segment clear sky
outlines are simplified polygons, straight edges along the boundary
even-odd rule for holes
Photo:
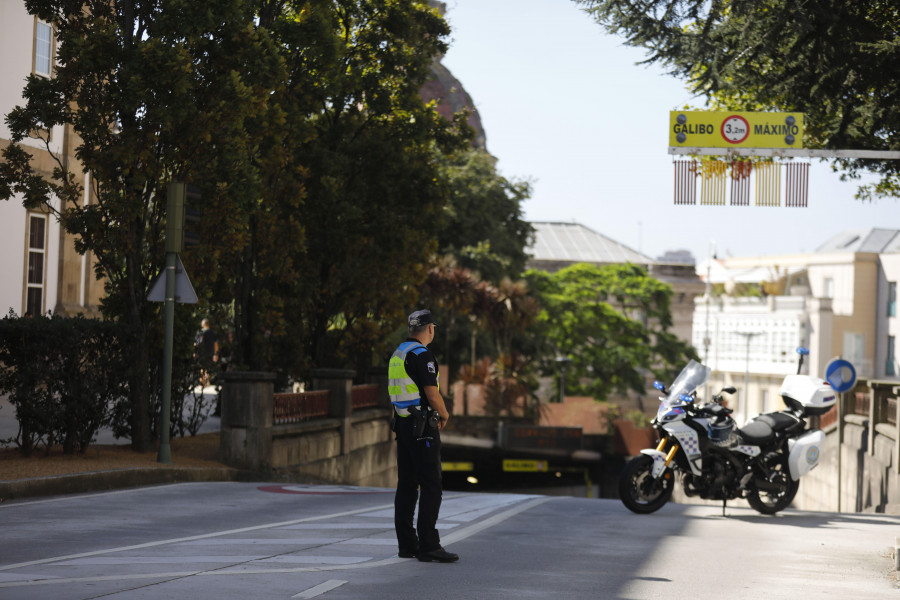
[[[532,221],[576,221],[653,258],[669,250],[688,249],[698,261],[706,259],[714,240],[719,256],[751,256],[808,252],[847,228],[900,228],[900,204],[892,198],[864,204],[854,199],[857,183],[840,181],[828,162],[812,161],[808,208],[674,206],[672,157],[667,154],[669,113],[688,104],[702,109],[702,99],[692,99],[680,80],[664,74],[661,67],[638,65],[645,52],[624,45],[621,39],[608,34],[571,0],[447,0],[447,18],[452,28],[450,49],[443,61],[473,98],[486,132],[488,151],[499,159],[498,168],[506,178],[532,180],[533,197],[524,204],[525,218]]]

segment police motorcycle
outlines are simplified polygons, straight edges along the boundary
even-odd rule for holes
[[[652,423],[660,438],[656,449],[645,449],[625,466],[619,481],[619,496],[627,508],[636,513],[645,514],[658,510],[671,499],[677,475],[686,495],[723,502],[723,516],[727,500],[744,497],[753,509],[764,514],[774,514],[789,506],[798,491],[800,478],[817,465],[825,439],[824,431],[808,428],[804,417],[825,414],[835,404],[835,393],[826,380],[799,374],[807,348],[798,348],[799,357],[798,374],[787,376],[779,390],[787,409],[756,416],[741,428],[736,427],[730,410],[722,404],[722,393],[735,394],[735,387],[725,387],[706,404],[697,406],[696,392],[709,378],[711,369],[691,360],[668,389],[658,381],[653,386],[663,394],[658,412]]]

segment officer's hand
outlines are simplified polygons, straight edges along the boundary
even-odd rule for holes
[[[440,419],[438,425],[438,430],[442,430],[446,425],[449,420],[449,413],[448,413],[444,415],[440,415]]]

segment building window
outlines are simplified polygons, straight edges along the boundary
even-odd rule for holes
[[[887,355],[885,369],[886,376],[896,376],[895,357],[895,336],[888,336],[887,343]]]
[[[52,36],[52,29],[50,25],[40,21],[36,21],[35,31],[34,54],[34,73],[40,75],[50,77],[53,53]]]
[[[824,298],[834,298],[834,282],[833,278],[826,278],[824,282]]]
[[[864,357],[864,336],[860,334],[845,332],[843,338],[843,352],[842,357],[855,365],[859,369]]]
[[[887,317],[896,317],[897,292],[897,282],[889,282],[888,285],[887,312]]]
[[[38,316],[43,314],[44,288],[45,281],[46,245],[47,237],[46,232],[47,216],[31,214],[29,220],[27,262],[26,268],[27,272],[25,302],[25,315]]]

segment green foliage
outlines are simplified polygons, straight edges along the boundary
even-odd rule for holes
[[[147,451],[157,435],[162,345],[160,305],[145,301],[148,290],[163,268],[166,186],[173,179],[195,184],[202,188],[201,245],[186,251],[182,258],[201,300],[194,315],[178,309],[174,398],[180,398],[194,368],[178,356],[193,337],[183,320],[209,314],[234,335],[234,366],[279,371],[283,378],[303,378],[316,366],[366,368],[385,351],[391,335],[419,295],[434,253],[449,228],[465,226],[469,231],[456,247],[463,259],[499,278],[522,269],[527,228],[518,209],[528,187],[496,176],[491,158],[462,151],[471,135],[461,114],[450,123],[419,96],[433,57],[445,52],[449,26],[427,2],[404,0],[111,0],[27,0],[27,9],[55,26],[59,63],[53,78],[30,77],[23,93],[26,102],[6,116],[14,143],[4,149],[0,172],[0,198],[16,198],[54,213],[81,252],[91,252],[106,283],[103,314],[123,325],[122,345],[127,351],[128,399],[115,403],[114,431],[131,437],[134,448]],[[72,124],[77,163],[60,156],[52,176],[35,171],[24,138],[36,138],[44,151],[52,148],[42,132],[65,123]],[[483,192],[452,205],[453,189],[461,192],[468,178],[482,182]],[[446,218],[455,211],[467,219],[483,208],[477,227]],[[490,333],[503,345],[508,318]],[[91,203],[84,205],[84,181],[90,181]]]
[[[566,375],[567,389],[603,400],[612,392],[625,393],[629,390],[643,392],[646,373],[651,372],[659,378],[679,369],[684,362],[695,355],[692,349],[667,330],[672,325],[669,304],[672,292],[671,287],[651,277],[640,267],[628,264],[599,267],[583,263],[570,266],[552,275],[532,270],[525,274],[528,287],[536,297],[541,308],[537,321],[536,336],[544,342],[539,351],[544,360],[542,366],[545,373],[559,375],[556,357],[567,357],[570,361]]]
[[[172,436],[196,435],[214,407],[214,399],[203,394],[199,387],[202,368],[210,369],[211,385],[221,388],[220,369],[216,366],[202,365],[195,353],[194,342],[197,320],[188,306],[176,305],[175,338],[172,367],[172,389],[170,399],[170,432]],[[146,374],[150,396],[146,416],[150,425],[150,439],[155,443],[161,438],[159,430],[163,390],[163,363],[161,351],[154,353]],[[115,437],[131,439],[134,434],[134,404],[127,395],[122,395],[113,402],[110,409],[108,424]],[[154,322],[151,327],[148,343],[155,348],[162,348],[164,333],[163,322]]]
[[[474,365],[465,365],[460,369],[459,380],[467,384],[477,384],[483,386],[485,397],[485,411],[487,415],[502,416],[535,417],[534,392],[538,386],[534,367],[527,358],[517,353],[510,355],[500,355],[495,361],[487,357],[477,360]]]
[[[471,363],[478,356],[493,356],[523,354],[523,348],[531,346],[522,343],[523,338],[530,337],[529,327],[533,322],[538,310],[535,300],[529,293],[524,281],[503,280],[495,285],[481,279],[469,269],[461,267],[454,258],[447,256],[438,259],[429,272],[422,291],[420,306],[427,306],[431,308],[441,326],[437,343],[444,350],[440,360],[449,367],[450,378],[454,377],[458,368],[465,362]]]
[[[0,372],[0,393],[8,394],[20,427],[17,437],[12,440],[25,455],[42,446],[48,449],[60,443],[65,453],[84,452],[100,428],[108,422],[109,410],[113,403],[125,393],[124,365],[121,342],[121,331],[114,322],[77,318],[50,317],[20,318],[11,313],[0,321],[0,362],[4,367]]]
[[[441,176],[449,191],[449,200],[444,213],[445,224],[438,236],[438,250],[441,255],[453,254],[460,266],[477,272],[483,280],[496,284],[506,278],[518,278],[524,270],[527,259],[526,249],[533,239],[533,228],[523,217],[521,204],[531,195],[530,185],[524,181],[509,181],[496,171],[496,159],[483,150],[469,148],[441,158]]]
[[[410,309],[417,288],[424,280],[440,226],[439,217],[447,195],[438,182],[436,152],[458,147],[465,138],[419,97],[419,89],[427,76],[432,57],[444,52],[449,28],[434,10],[419,2],[346,0],[339,2],[307,2],[293,19],[289,12],[274,25],[283,46],[292,89],[302,96],[306,112],[297,116],[308,124],[307,135],[297,138],[296,155],[308,172],[304,181],[305,199],[295,215],[305,226],[305,237],[290,252],[299,275],[286,302],[291,319],[284,326],[280,356],[290,356],[295,362],[284,367],[299,376],[316,366],[345,366],[366,369],[386,348],[385,342]]]
[[[629,44],[648,49],[647,62],[661,62],[673,75],[686,79],[692,92],[706,96],[713,106],[731,110],[776,110],[805,112],[806,146],[814,148],[900,150],[900,114],[897,83],[900,79],[900,44],[897,40],[900,6],[896,2],[843,0],[828,2],[808,2],[801,0],[651,0],[642,2],[617,0],[576,0],[611,32],[623,35]],[[869,199],[879,195],[900,196],[900,166],[897,161],[843,160],[837,162],[852,178],[863,168],[881,174],[881,182],[860,189],[859,197]]]
[[[107,293],[102,306],[105,316],[122,321],[128,336],[124,343],[129,352],[132,445],[142,451],[150,450],[152,418],[148,372],[157,347],[150,346],[150,324],[160,319],[159,306],[145,301],[149,287],[164,265],[163,231],[168,181],[201,179],[198,174],[210,170],[230,182],[217,194],[205,194],[207,202],[244,195],[254,177],[252,165],[240,160],[260,144],[253,134],[277,76],[278,63],[259,53],[265,42],[257,33],[248,4],[240,0],[185,1],[181,0],[28,0],[27,10],[53,24],[58,46],[58,64],[52,78],[30,77],[23,92],[25,104],[6,115],[13,143],[3,151],[4,162],[0,172],[0,197],[7,199],[19,193],[29,207],[41,206],[56,214],[67,232],[74,235],[78,252],[90,251],[96,261],[97,275],[105,278]],[[75,154],[80,166],[50,152],[57,165],[49,179],[34,170],[20,141],[68,122],[76,134]],[[85,206],[82,169],[90,174],[92,202]],[[46,137],[40,141],[45,150],[51,150]]]

